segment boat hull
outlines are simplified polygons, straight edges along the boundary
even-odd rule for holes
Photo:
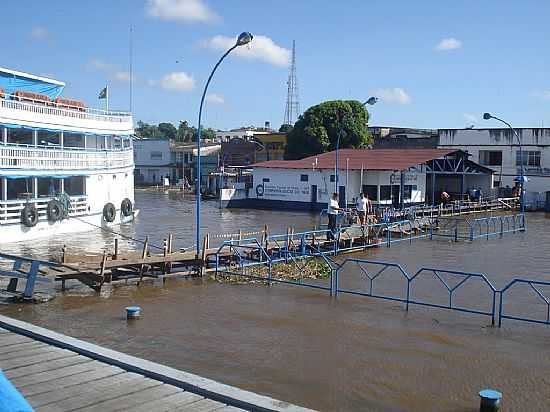
[[[0,226],[0,244],[9,244],[18,242],[22,242],[59,235],[84,232],[101,229],[112,230],[112,227],[122,224],[133,222],[139,213],[139,210],[134,210],[130,216],[124,216],[118,210],[114,222],[106,222],[102,213],[98,213],[71,217],[65,219],[57,222],[40,221],[33,227],[27,227],[22,224],[9,224]]]

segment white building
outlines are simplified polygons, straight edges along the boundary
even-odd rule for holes
[[[264,128],[246,127],[224,131],[220,130],[216,132],[216,142],[228,142],[236,138],[243,139],[241,140],[247,141],[251,140],[255,135],[270,134],[274,132],[269,126],[269,122],[266,123]]]
[[[325,208],[332,193],[337,192],[341,206],[353,206],[360,192],[366,193],[374,204],[402,206],[427,202],[438,201],[441,191],[446,191],[456,198],[461,198],[469,187],[481,187],[485,194],[491,191],[492,183],[492,171],[469,160],[465,152],[446,149],[382,149],[376,150],[354,149],[343,149],[339,151],[338,187],[335,183],[335,152],[325,153],[299,160],[286,161],[276,160],[263,162],[253,165],[253,182],[252,189],[246,192],[235,190],[222,195],[222,202],[229,207],[234,206],[303,209],[320,209]]]
[[[518,142],[512,131],[506,128],[496,129],[439,129],[439,147],[463,150],[468,152],[473,160],[494,170],[495,174],[494,186],[503,188],[514,186],[514,178],[520,175],[522,162],[525,173],[529,180],[525,185],[527,202],[532,204],[544,199],[544,192],[550,191],[550,128],[526,128],[516,129],[522,142],[523,158],[521,158]]]
[[[163,184],[165,176],[172,180],[174,164],[172,157],[170,145],[170,141],[165,139],[136,139],[134,142],[134,152],[135,172],[134,170],[136,184],[147,184],[151,185],[158,184]]]

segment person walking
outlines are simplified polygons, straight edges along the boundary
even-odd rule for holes
[[[337,224],[337,216],[340,209],[338,201],[338,193],[333,193],[332,197],[329,202],[328,209],[328,227],[327,240],[334,240],[335,238],[334,233],[335,235]]]

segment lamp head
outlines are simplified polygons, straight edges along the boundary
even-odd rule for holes
[[[253,35],[249,32],[242,32],[238,37],[236,44],[238,46],[246,45],[246,44],[250,43],[253,39]]]
[[[378,98],[373,96],[374,97],[370,97],[364,104],[365,105],[374,105],[378,100]]]
[[[483,118],[484,120],[488,120],[492,118],[493,117],[489,112],[488,114],[487,112],[483,114]]]

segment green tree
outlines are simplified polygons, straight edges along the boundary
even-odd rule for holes
[[[138,137],[143,138],[156,138],[159,136],[159,132],[157,126],[146,123],[141,120],[137,122],[137,127],[135,128],[135,132]]]
[[[340,128],[343,128],[340,140],[340,148],[364,148],[373,142],[368,129],[368,113],[364,106],[358,101],[352,100],[336,100],[324,102],[310,108],[301,116],[288,135],[288,141],[285,155],[286,159],[299,159],[335,149]]]
[[[210,128],[203,128],[201,131],[201,139],[215,139],[216,135],[216,131],[214,129]],[[196,142],[196,137],[195,140]]]
[[[176,139],[177,131],[176,127],[171,123],[167,123],[165,122],[163,123],[159,123],[158,126],[158,131],[160,135],[160,137],[169,140],[174,140]]]
[[[282,133],[289,133],[293,128],[293,126],[289,124],[282,124],[280,128],[279,127],[279,132]]]
[[[194,140],[195,132],[195,128],[189,126],[187,121],[180,121],[177,131],[176,140],[180,142],[190,142]]]

